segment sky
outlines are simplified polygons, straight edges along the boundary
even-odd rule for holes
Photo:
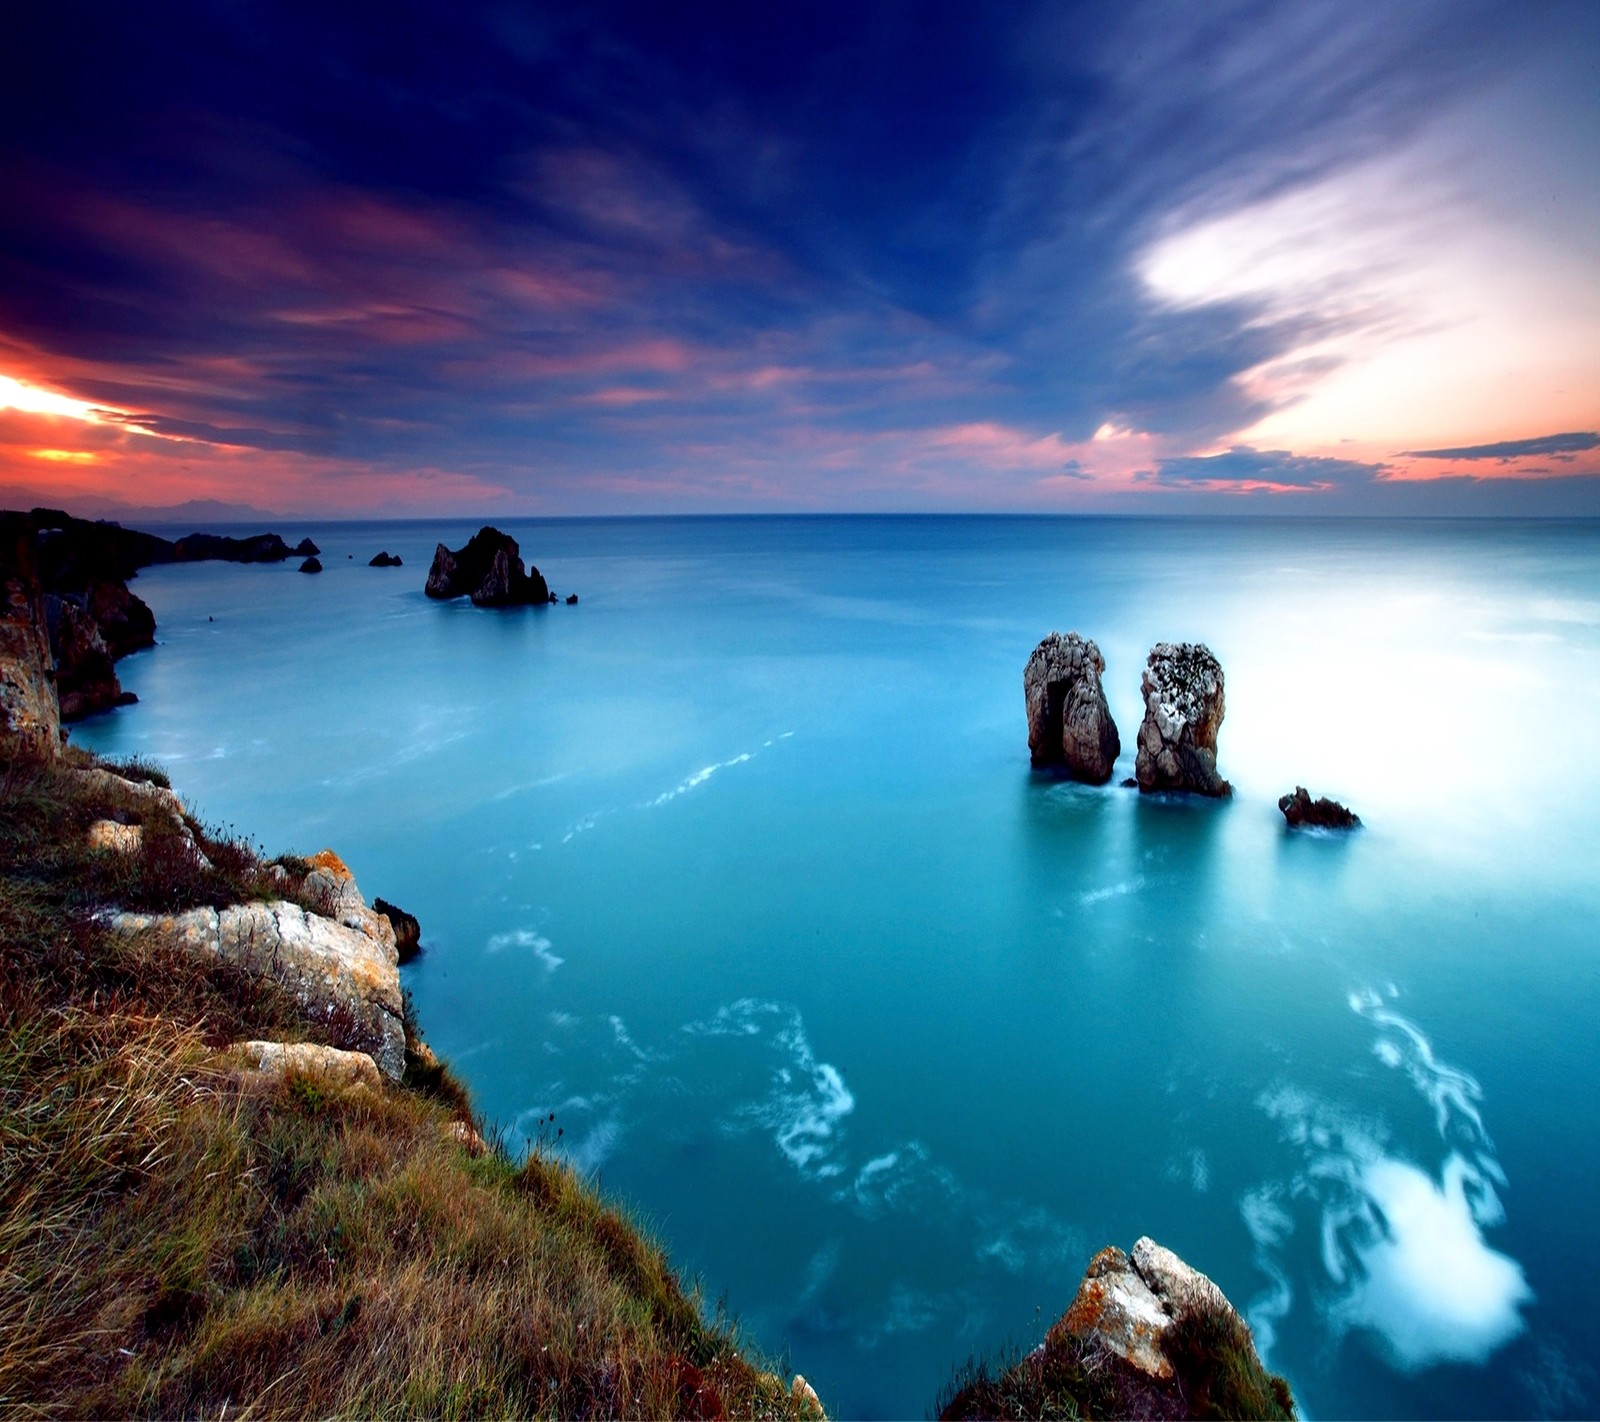
[[[0,6],[0,504],[48,503],[99,516],[209,500],[271,512],[327,517],[852,511],[1600,515],[1600,5],[1593,0],[1027,3],[487,4],[50,3]]]

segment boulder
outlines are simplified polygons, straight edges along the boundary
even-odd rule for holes
[[[380,552],[370,560],[368,566],[383,568],[402,566],[402,558],[397,555],[392,555],[385,550]]]
[[[538,604],[549,601],[549,587],[537,568],[525,570],[516,541],[501,531],[485,525],[461,550],[451,550],[439,543],[425,586],[427,596],[441,600],[467,595],[477,607],[497,607]]]
[[[226,1055],[251,1074],[278,1083],[292,1076],[318,1077],[332,1085],[349,1088],[362,1087],[377,1089],[381,1086],[380,1072],[372,1056],[365,1052],[344,1050],[314,1043],[287,1043],[254,1040],[234,1044]]]
[[[1138,735],[1135,772],[1140,792],[1173,791],[1217,797],[1231,796],[1233,787],[1218,773],[1216,762],[1217,735],[1224,716],[1224,677],[1218,660],[1204,644],[1160,643],[1151,650],[1141,682],[1146,711]]]
[[[316,556],[308,556],[301,564],[298,571],[307,574],[316,574],[323,572],[323,565]]]
[[[1359,826],[1361,822],[1358,816],[1340,803],[1326,797],[1312,799],[1305,787],[1297,786],[1293,794],[1280,797],[1278,805],[1290,828],[1311,827],[1338,829],[1351,829]]]
[[[1065,636],[1053,631],[1038,644],[1026,664],[1023,679],[1031,760],[1035,767],[1061,766],[1073,779],[1101,785],[1109,780],[1122,745],[1100,682],[1106,663],[1096,643],[1073,632]]]
[[[388,919],[395,937],[399,964],[405,964],[417,957],[421,950],[420,937],[420,924],[416,917],[399,908],[381,897],[375,897],[372,906],[373,910]]]
[[[143,827],[137,824],[124,824],[114,820],[102,819],[91,823],[87,832],[87,844],[90,849],[107,850],[124,854],[134,854],[143,847]]]
[[[330,850],[313,857],[304,887],[329,903],[329,914],[314,913],[286,900],[190,910],[173,916],[112,911],[103,920],[111,931],[132,938],[151,938],[184,951],[223,960],[283,983],[313,1017],[340,1021],[340,1027],[370,1054],[385,1078],[400,1080],[405,1066],[405,1031],[394,934],[387,919],[366,906],[348,870]]]

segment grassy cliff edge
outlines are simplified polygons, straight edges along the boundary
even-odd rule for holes
[[[0,1325],[0,1410],[10,1415],[804,1416],[820,1410],[804,1384],[788,1387],[678,1280],[658,1246],[555,1157],[537,1148],[521,1161],[481,1144],[466,1093],[425,1047],[408,1019],[405,1081],[375,1088],[313,1071],[252,1071],[227,1049],[243,1040],[318,1041],[344,1048],[348,1023],[311,1013],[273,981],[224,962],[107,931],[111,906],[166,912],[281,895],[299,860],[269,864],[247,845],[191,827],[198,856],[177,843],[136,786],[158,774],[139,765],[88,775],[89,756],[40,757],[19,750],[0,766]],[[90,847],[91,824],[142,825],[138,848]]]

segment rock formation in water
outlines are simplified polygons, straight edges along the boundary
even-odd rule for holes
[[[1037,767],[1061,766],[1073,778],[1093,784],[1108,782],[1122,745],[1100,682],[1106,665],[1097,644],[1073,632],[1065,636],[1053,631],[1038,644],[1025,667],[1023,681],[1032,764]]]
[[[460,550],[451,550],[439,543],[424,589],[430,598],[449,599],[465,595],[478,607],[501,607],[547,603],[550,599],[549,587],[537,568],[525,571],[516,540],[493,527],[485,526]]]
[[[1279,798],[1278,806],[1290,828],[1307,827],[1350,829],[1359,826],[1361,822],[1356,814],[1340,803],[1324,796],[1313,800],[1305,787],[1297,786],[1292,795],[1287,794]]]
[[[982,1372],[957,1391],[941,1412],[945,1418],[1010,1417],[1072,1415],[1138,1418],[1229,1417],[1291,1418],[1295,1407],[1286,1382],[1265,1371],[1247,1326],[1222,1292],[1210,1279],[1149,1238],[1140,1238],[1130,1255],[1115,1246],[1104,1249],[1091,1261],[1069,1310],[1050,1328],[1042,1344],[996,1379]]]
[[[395,938],[399,964],[405,964],[416,958],[421,950],[419,921],[415,916],[399,908],[381,897],[376,897],[373,902],[373,910],[389,919]]]
[[[392,555],[385,550],[380,552],[370,560],[368,566],[381,568],[398,567],[402,566],[402,558],[398,555]]]
[[[309,537],[305,537],[292,550],[293,555],[311,558],[316,558],[322,550]]]
[[[306,557],[299,567],[298,571],[305,574],[315,574],[323,572],[323,566],[319,558],[313,555]]]
[[[1151,650],[1141,682],[1146,711],[1137,737],[1136,778],[1141,792],[1174,791],[1218,797],[1231,796],[1232,787],[1218,772],[1216,762],[1217,735],[1224,716],[1224,679],[1220,663],[1204,644],[1160,643]]]

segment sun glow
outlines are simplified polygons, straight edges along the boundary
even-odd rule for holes
[[[13,409],[28,413],[64,416],[89,423],[101,423],[103,415],[110,413],[103,408],[28,384],[9,376],[0,375],[0,410]]]

